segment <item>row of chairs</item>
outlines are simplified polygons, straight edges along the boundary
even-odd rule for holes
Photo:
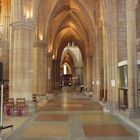
[[[8,100],[6,104],[6,114],[10,116],[23,116],[28,115],[28,107],[26,103],[25,98],[16,98],[16,102],[15,103],[14,98],[8,98]]]

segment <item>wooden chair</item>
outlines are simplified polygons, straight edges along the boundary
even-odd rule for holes
[[[35,108],[35,112],[37,109],[38,105],[37,94],[32,94],[32,100],[34,104]]]
[[[35,103],[39,102],[37,100],[37,94],[32,94],[32,101]]]
[[[28,114],[28,106],[26,104],[25,98],[17,98],[16,101],[16,105],[17,115],[20,116],[24,116]]]
[[[14,116],[15,114],[15,109],[14,102],[14,98],[8,98],[8,101],[6,103],[6,114],[10,116]]]

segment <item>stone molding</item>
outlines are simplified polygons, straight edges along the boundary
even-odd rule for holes
[[[30,21],[24,22],[26,21],[16,21],[14,22],[13,22],[9,25],[14,28],[13,29],[13,30],[17,30],[23,28],[21,29],[35,30],[36,24],[34,22]]]
[[[124,60],[118,63],[118,67],[119,67],[123,66],[128,65],[128,61],[126,60]],[[137,65],[140,65],[140,60],[137,60]]]
[[[131,10],[135,10],[137,8],[138,4],[138,0],[128,0],[130,1],[126,0],[126,3],[128,3],[128,7],[127,8]]]
[[[81,66],[76,66],[73,68],[78,69],[80,69],[78,68],[83,69],[84,66],[83,65]]]
[[[45,48],[47,45],[48,44],[44,41],[40,41],[38,42],[34,42],[34,48],[37,48],[35,47],[40,48]]]

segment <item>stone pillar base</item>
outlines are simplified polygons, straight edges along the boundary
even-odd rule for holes
[[[118,105],[118,104],[111,102],[106,102],[103,107],[103,110],[106,112],[114,112],[119,110]]]
[[[37,109],[37,105],[33,102],[32,101],[28,101],[28,115],[31,115],[35,113]]]
[[[136,118],[140,118],[140,109],[127,109],[126,112],[127,117],[130,119]]]

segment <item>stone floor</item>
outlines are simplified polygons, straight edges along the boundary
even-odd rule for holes
[[[15,129],[6,137],[2,136],[2,140],[139,140],[139,135],[137,131],[125,123],[115,116],[111,114],[102,111],[102,107],[98,104],[94,102],[88,97],[75,93],[68,92],[70,93],[65,92],[65,93],[58,94],[58,95],[51,99],[41,107],[38,110],[33,116],[25,118],[21,118],[22,125],[19,126],[21,127],[16,127],[19,129]],[[21,122],[17,119],[17,123]]]

